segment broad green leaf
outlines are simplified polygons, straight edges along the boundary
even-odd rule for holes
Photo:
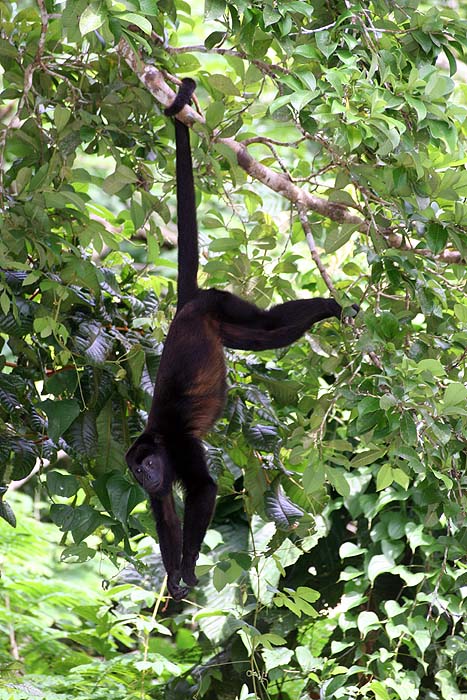
[[[353,468],[358,467],[363,467],[369,464],[373,464],[383,457],[386,453],[388,449],[383,448],[377,449],[367,450],[363,452],[356,454],[351,463]]]
[[[441,252],[446,246],[448,238],[448,232],[442,225],[435,222],[430,222],[426,230],[426,238],[428,246],[433,253],[437,254]]]
[[[463,383],[457,382],[453,382],[446,387],[444,394],[444,402],[445,406],[451,406],[459,404],[465,404],[467,397],[467,389]]]
[[[402,439],[405,445],[409,445],[416,444],[417,440],[417,431],[416,426],[414,420],[409,412],[404,412],[400,419],[400,431]]]
[[[80,486],[77,478],[73,475],[68,475],[54,470],[47,473],[47,484],[50,491],[53,494],[64,497],[70,497],[76,494]]]
[[[369,611],[363,611],[358,615],[357,622],[357,626],[361,635],[363,639],[370,630],[377,629],[380,625],[378,617],[375,612]]]
[[[0,498],[0,517],[8,523],[11,527],[15,528],[17,523],[16,517],[14,512],[10,504],[1,497]]]
[[[445,376],[446,372],[443,366],[439,360],[431,359],[424,359],[419,362],[417,366],[420,371],[428,371],[434,376]]]
[[[223,0],[205,0],[204,10],[206,19],[211,20],[217,19],[223,15],[225,11],[226,7],[226,2]]]
[[[71,116],[71,111],[67,108],[60,105],[56,105],[54,111],[54,121],[58,132],[62,131],[68,122]]]
[[[48,399],[39,405],[40,409],[44,411],[48,418],[48,432],[50,439],[57,443],[59,439],[72,424],[80,413],[80,407],[78,402],[74,399],[66,399],[55,401]]]
[[[103,5],[100,3],[91,3],[86,8],[81,15],[79,22],[79,30],[83,36],[91,32],[100,28],[103,24],[105,20],[105,15],[103,11]]]
[[[234,84],[231,79],[227,76],[219,74],[214,74],[209,76],[208,81],[210,85],[225,95],[240,96],[240,91]]]
[[[342,544],[339,550],[339,554],[342,559],[358,556],[365,553],[367,550],[356,545],[351,542],[346,542]]]
[[[122,165],[118,165],[115,171],[104,180],[103,187],[104,191],[108,194],[115,194],[125,187],[126,185],[135,183],[138,180],[136,175],[129,167]]]
[[[406,472],[399,468],[395,468],[392,473],[394,481],[404,488],[406,491],[410,484],[410,479]]]
[[[158,3],[158,0],[139,0],[139,4],[140,10],[143,15],[155,16],[155,17],[159,16],[160,10]]]
[[[268,516],[279,528],[287,531],[294,527],[299,519],[303,516],[303,511],[293,504],[291,500],[286,495],[281,485],[278,485],[275,490],[267,493],[265,497],[265,509]]]
[[[327,235],[324,243],[325,251],[329,254],[334,253],[349,241],[353,232],[359,227],[352,225],[344,224],[339,226],[333,226]]]
[[[376,488],[378,492],[386,488],[392,484],[394,480],[394,471],[392,467],[389,463],[384,463],[378,471],[377,475]]]
[[[462,323],[466,323],[467,325],[467,305],[461,304],[456,303],[454,306],[454,312],[456,316]]]
[[[291,661],[294,651],[285,647],[280,648],[269,649],[263,649],[262,654],[265,664],[266,671],[269,671],[274,668],[279,667],[282,669]]]
[[[130,12],[126,12],[116,16],[120,19],[126,21],[137,26],[144,32],[150,36],[152,32],[152,27],[151,22],[144,17],[138,14]]]
[[[438,72],[434,72],[429,79],[425,88],[425,93],[430,99],[435,100],[439,99],[445,95],[449,94],[453,91],[455,84],[452,79]]]
[[[206,111],[206,122],[209,128],[212,129],[216,128],[220,123],[224,116],[224,105],[222,101],[217,101],[211,103]]]
[[[349,496],[350,492],[350,488],[348,480],[346,478],[346,474],[343,469],[333,468],[326,466],[326,474],[328,479],[331,484],[338,492],[341,495],[345,498]]]
[[[370,689],[374,694],[376,700],[390,700],[390,696],[387,689],[383,683],[375,679],[373,679],[368,685],[368,689]]]
[[[367,567],[367,572],[369,580],[373,584],[377,576],[384,573],[393,573],[395,566],[394,560],[390,558],[383,554],[379,555],[374,555],[370,560]]]

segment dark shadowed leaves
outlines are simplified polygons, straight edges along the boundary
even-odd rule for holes
[[[277,527],[283,530],[288,530],[293,529],[302,516],[304,512],[294,504],[292,502],[285,493],[282,486],[279,483],[275,488],[267,493],[265,497],[265,507],[268,517],[275,523]]]

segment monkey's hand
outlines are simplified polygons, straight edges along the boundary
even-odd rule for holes
[[[179,570],[169,573],[168,575],[167,582],[167,587],[170,594],[175,601],[179,601],[183,599],[188,593],[188,588],[183,586],[179,586],[180,578],[181,578]]]

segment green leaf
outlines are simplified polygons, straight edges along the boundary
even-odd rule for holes
[[[376,490],[380,491],[386,488],[392,484],[394,480],[394,474],[392,466],[388,463],[384,463],[377,473]]]
[[[101,523],[105,522],[105,520],[98,511],[88,504],[83,504],[76,507],[58,504],[53,504],[50,510],[50,514],[53,521],[63,532],[71,531],[73,538],[77,544],[94,532]]]
[[[334,253],[348,242],[353,232],[357,230],[358,226],[346,224],[338,226],[333,225],[326,237],[324,244],[325,251],[329,254]]]
[[[47,473],[47,485],[51,493],[63,497],[70,497],[75,495],[79,488],[79,483],[77,479],[74,475],[63,474],[60,472],[54,470]]]
[[[239,96],[240,92],[229,77],[221,74],[214,74],[208,77],[208,82],[211,86],[225,95]]]
[[[404,412],[401,417],[400,422],[400,431],[402,439],[405,445],[409,445],[416,444],[417,440],[417,432],[415,423],[410,413]]]
[[[102,26],[105,20],[105,16],[103,12],[103,6],[99,3],[91,3],[86,8],[81,15],[79,22],[79,29],[82,36],[86,35],[88,33],[98,29]]]
[[[393,572],[394,566],[394,560],[383,554],[381,555],[376,555],[371,558],[368,564],[367,571],[368,577],[372,585],[373,584],[377,576],[384,573],[389,573]]]
[[[68,122],[71,116],[71,111],[67,108],[60,105],[56,105],[54,111],[54,121],[58,132],[62,131]]]
[[[205,38],[204,43],[205,47],[209,50],[215,47],[216,45],[221,44],[226,37],[226,32],[218,31],[214,31]]]
[[[331,484],[337,491],[341,495],[346,499],[350,494],[350,487],[343,469],[333,468],[326,466],[326,474],[328,479]]]
[[[449,48],[445,45],[443,45],[443,50],[448,60],[449,65],[450,69],[450,77],[454,76],[457,71],[457,63],[456,58]]]
[[[48,418],[48,432],[49,436],[53,442],[57,443],[59,439],[73,423],[80,413],[80,407],[78,402],[74,399],[66,399],[54,401],[49,399],[39,404],[39,408],[45,412]]]
[[[95,456],[98,444],[98,437],[95,414],[89,410],[81,413],[66,432],[64,436],[65,440],[79,453],[84,456],[89,457]]]
[[[238,250],[239,246],[239,242],[233,238],[219,238],[214,240],[210,243],[209,248],[211,252],[225,252],[233,250]]]
[[[382,312],[378,319],[378,330],[381,336],[386,340],[393,340],[395,336],[399,330],[399,323],[396,316],[395,316],[390,312],[386,311]]]
[[[277,526],[280,529],[287,531],[293,528],[303,515],[303,511],[294,504],[292,502],[285,493],[281,485],[278,485],[274,491],[269,491],[265,496],[265,509],[268,516]]]
[[[245,573],[241,566],[233,560],[223,561],[215,567],[213,577],[213,585],[217,591],[222,591],[226,585],[228,585],[238,581]]]
[[[430,423],[430,428],[433,433],[438,441],[442,444],[447,444],[451,438],[451,430],[450,426],[444,423],[434,421]]]
[[[17,523],[15,514],[10,504],[3,500],[3,494],[0,494],[0,518],[4,519],[11,527],[15,528]]]
[[[132,199],[130,207],[131,218],[133,222],[135,229],[136,230],[140,229],[143,225],[145,220],[145,212],[142,206],[133,198]]]
[[[380,410],[380,402],[378,397],[366,397],[361,400],[358,404],[357,408],[359,416],[364,416],[368,414],[376,412]]]
[[[383,683],[375,679],[374,679],[367,685],[368,689],[372,691],[375,697],[375,700],[390,700],[390,696],[386,688]]]
[[[342,559],[358,556],[365,553],[367,549],[362,548],[350,542],[346,542],[341,545],[339,550],[339,554]]]
[[[139,0],[139,5],[141,14],[146,15],[158,17],[160,14],[160,8],[158,4],[158,0]]]
[[[257,425],[250,425],[244,429],[245,436],[250,444],[257,449],[267,451],[273,451],[277,443],[280,439],[276,426],[256,424]]]
[[[130,513],[140,500],[140,489],[134,484],[130,483],[124,475],[119,473],[115,473],[110,475],[106,482],[106,488],[109,499],[112,514],[123,523],[126,524]]]
[[[3,292],[0,296],[0,308],[5,316],[7,315],[10,309],[10,305],[11,301],[10,298],[6,292]]]
[[[454,313],[459,320],[463,323],[467,323],[467,306],[463,304],[459,304],[457,302],[454,306]]]
[[[420,122],[424,120],[427,114],[427,109],[424,103],[420,100],[416,99],[411,96],[407,95],[406,98],[407,103],[416,111],[418,120]]]
[[[410,479],[406,472],[399,468],[395,468],[393,471],[393,475],[394,481],[404,488],[406,491],[410,484]]]
[[[115,194],[125,187],[127,185],[137,182],[137,176],[131,169],[123,165],[118,165],[114,173],[105,178],[103,185],[104,191],[108,194]]]
[[[127,12],[120,14],[116,15],[118,19],[123,20],[129,23],[137,26],[145,33],[150,36],[152,32],[152,27],[151,22],[144,17],[138,14],[129,12]]]
[[[450,93],[454,90],[455,84],[452,79],[436,71],[430,77],[425,88],[425,95],[433,100],[437,100]]]
[[[427,228],[425,233],[427,244],[429,248],[433,253],[437,254],[441,252],[446,246],[448,238],[448,233],[446,229],[440,224],[435,222],[430,222]]]
[[[216,128],[220,123],[224,116],[224,103],[221,101],[213,101],[208,107],[206,111],[206,123],[209,128],[212,129]]]
[[[226,8],[226,4],[224,0],[205,0],[204,10],[206,19],[209,20],[213,20],[223,16]]]
[[[380,626],[380,622],[375,612],[369,611],[363,611],[358,615],[357,622],[357,626],[361,635],[363,639],[370,630],[376,629]]]
[[[440,361],[435,359],[424,359],[417,364],[419,371],[429,371],[433,376],[437,376],[441,377],[446,375],[446,371]]]
[[[445,407],[460,404],[465,404],[467,396],[467,389],[462,383],[458,382],[453,382],[446,387],[444,394],[444,403]]]
[[[282,669],[288,665],[293,657],[294,651],[285,647],[270,649],[262,649],[262,655],[264,660],[266,671],[269,671],[274,668],[278,667]]]
[[[355,468],[372,464],[376,462],[387,453],[387,448],[381,448],[379,449],[372,449],[356,454],[351,463],[352,467]]]

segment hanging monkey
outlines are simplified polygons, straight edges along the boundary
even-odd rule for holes
[[[177,219],[178,231],[178,302],[176,314],[168,332],[156,380],[152,403],[146,427],[127,452],[126,459],[131,472],[148,494],[155,520],[163,562],[168,576],[168,591],[176,601],[185,596],[189,587],[196,585],[195,564],[215,506],[217,487],[208,470],[202,440],[222,413],[226,395],[226,370],[223,347],[258,351],[286,346],[297,340],[316,322],[332,317],[341,318],[342,308],[334,299],[320,298],[290,301],[263,310],[231,293],[215,289],[202,290],[197,285],[198,258],[198,236],[189,128],[175,118]],[[195,88],[195,81],[185,78],[173,103],[165,111],[166,116],[174,116],[189,103]],[[172,488],[175,482],[181,482],[186,493],[183,529],[175,510]],[[186,586],[179,584],[182,578]]]

